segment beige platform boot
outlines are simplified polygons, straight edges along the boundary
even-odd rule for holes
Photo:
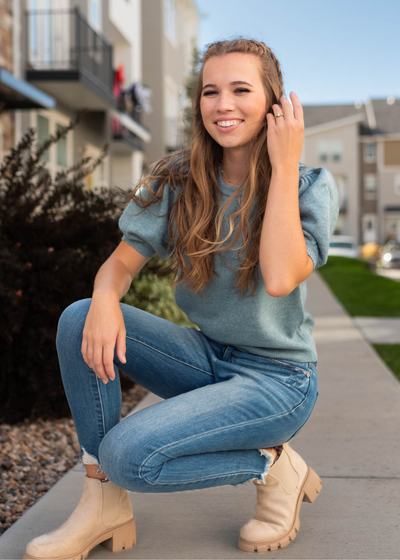
[[[274,551],[291,543],[295,538],[300,526],[299,512],[302,501],[312,503],[320,492],[322,485],[320,478],[310,466],[285,442],[281,455],[269,470],[265,479],[266,485],[254,478],[253,482],[257,489],[257,502],[254,517],[241,527],[238,548],[248,552],[265,552],[269,550]]]
[[[87,557],[91,549],[100,544],[114,552],[130,548],[136,544],[136,531],[131,502],[127,491],[115,485],[110,481],[106,482],[85,475],[84,490],[77,507],[66,521],[58,528],[50,532],[35,538],[28,543],[23,559],[40,560],[50,559],[55,560],[83,560]]]

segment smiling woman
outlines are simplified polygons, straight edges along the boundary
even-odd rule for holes
[[[318,396],[317,353],[312,333],[314,320],[304,307],[307,275],[327,262],[329,241],[339,213],[338,189],[329,170],[300,165],[304,129],[302,107],[293,91],[290,100],[284,98],[281,68],[271,49],[261,42],[241,38],[210,44],[202,57],[194,104],[194,132],[190,148],[160,159],[134,189],[120,218],[121,243],[97,273],[92,297],[72,303],[60,316],[56,340],[62,378],[75,424],[87,474],[83,498],[69,519],[59,529],[29,542],[26,558],[80,558],[101,541],[116,551],[136,544],[135,524],[127,490],[138,492],[174,492],[253,482],[257,489],[256,515],[241,528],[238,547],[248,552],[273,550],[290,544],[300,527],[299,510],[303,501],[313,502],[321,488],[320,477],[288,443],[302,429],[312,413]],[[158,274],[159,278],[174,272],[175,302],[199,329],[179,325],[119,302],[140,270],[155,253],[172,263]],[[118,369],[164,400],[119,422],[121,394]]]
[[[268,101],[266,91],[262,79],[260,59],[255,55],[238,52],[208,58],[204,66],[202,94],[200,104],[203,123],[208,133],[223,149],[223,160],[221,166],[222,173],[229,183],[238,185],[245,180],[244,176],[247,170],[249,142],[266,126],[266,114],[268,110]],[[238,80],[231,80],[234,76],[246,78]]]

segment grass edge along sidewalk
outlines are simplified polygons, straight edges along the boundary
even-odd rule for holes
[[[363,260],[330,255],[326,264],[318,270],[322,278],[327,284],[334,295],[340,302],[351,317],[400,317],[400,283],[393,280],[373,273],[368,267],[368,263]],[[400,344],[371,344],[382,359],[400,381]]]

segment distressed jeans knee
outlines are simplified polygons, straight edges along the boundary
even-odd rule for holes
[[[94,472],[97,474],[103,472],[100,461],[93,455],[88,453],[85,448],[81,445],[80,459],[83,465],[98,465],[98,469]]]

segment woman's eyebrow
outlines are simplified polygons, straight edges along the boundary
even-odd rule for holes
[[[244,81],[234,81],[230,83],[230,85],[234,85],[243,84],[248,85],[252,87],[253,87],[252,84],[250,84]],[[206,85],[202,87],[202,91],[203,90],[208,87],[217,87],[217,85],[215,84],[206,84]]]

